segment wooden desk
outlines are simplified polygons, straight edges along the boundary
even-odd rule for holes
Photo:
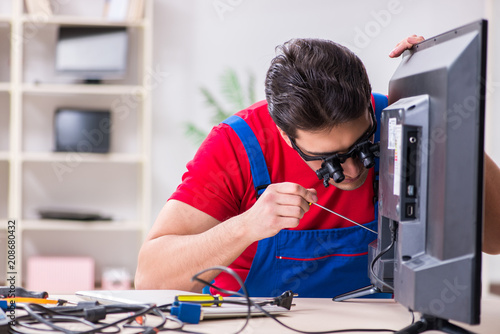
[[[402,306],[391,300],[353,300],[342,302],[334,302],[330,299],[294,298],[295,305],[289,313],[278,318],[283,322],[294,329],[309,331],[328,331],[342,329],[365,328],[373,329],[380,328],[398,330],[402,329],[411,323],[411,314]],[[462,324],[457,324],[479,334],[500,334],[500,298],[492,296],[483,299],[482,303],[481,324],[477,326],[469,326]],[[204,320],[197,325],[186,325],[184,329],[208,334],[233,333],[240,329],[246,319],[239,318],[235,319]],[[263,333],[296,333],[283,327],[271,319],[264,317],[254,317],[250,321],[243,334]],[[82,300],[75,296],[57,296],[60,298],[76,302]],[[126,330],[122,333],[134,333],[138,330]],[[419,320],[419,314],[415,314],[415,319]],[[434,331],[429,331],[428,333],[441,333]],[[113,319],[111,315],[109,320]]]
[[[328,331],[338,329],[365,328],[382,328],[399,330],[411,324],[411,314],[402,306],[392,300],[353,300],[341,302],[334,302],[330,299],[295,298],[294,301],[296,305],[289,314],[278,317],[282,322],[296,329],[308,331]],[[457,324],[479,334],[500,334],[500,298],[496,297],[483,298],[482,305],[481,324],[477,326],[469,326],[462,324]],[[207,333],[235,333],[243,324],[245,319],[232,319],[228,320],[206,320],[197,325],[185,326],[187,330],[200,331]],[[294,333],[268,318],[252,318],[249,323],[244,333]],[[419,314],[415,313],[415,319],[419,320]],[[441,333],[434,331],[429,331],[428,333]]]

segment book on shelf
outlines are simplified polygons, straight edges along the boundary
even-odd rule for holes
[[[25,0],[26,9],[28,14],[33,15],[44,15],[51,16],[52,14],[52,9],[50,5],[50,1],[48,0]]]

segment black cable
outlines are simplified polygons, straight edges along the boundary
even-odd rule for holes
[[[235,334],[241,333],[245,329],[248,324],[251,317],[251,304],[252,302],[249,295],[245,285],[239,276],[235,271],[228,267],[222,266],[214,266],[201,271],[194,275],[191,280],[195,280],[201,283],[209,286],[215,289],[220,292],[231,295],[235,295],[243,297],[247,300],[247,313],[246,320],[242,327]],[[226,290],[218,287],[204,280],[199,278],[198,276],[206,272],[213,270],[220,270],[225,272],[229,274],[237,281],[239,285],[242,290],[243,294],[238,292]]]
[[[123,328],[132,328],[141,329],[143,333],[156,332],[164,330],[180,330],[184,326],[183,322],[176,318],[165,315],[157,306],[150,312],[154,315],[159,316],[161,320],[160,323],[154,326],[149,326],[144,324],[142,325],[131,325],[127,324],[123,325]],[[163,328],[166,323],[168,319],[179,324],[179,327],[175,328]]]
[[[239,275],[230,268],[226,267],[219,266],[206,269],[194,275],[192,279],[211,287],[221,292],[226,294],[239,296],[245,298],[248,306],[246,321],[240,330],[235,333],[240,333],[245,329],[251,317],[251,306],[254,306],[266,316],[272,319],[282,326],[288,329],[299,333],[308,334],[323,334],[355,332],[386,332],[395,333],[397,330],[385,329],[345,329],[325,331],[304,331],[296,329],[285,324],[267,311],[258,303],[253,302],[248,294],[247,290]],[[210,270],[222,270],[231,275],[239,284],[242,290],[243,294],[235,291],[226,290],[218,287],[198,277],[198,276]],[[237,301],[222,300],[222,303],[227,303],[240,304],[243,302]]]
[[[389,251],[391,250],[395,243],[396,239],[396,227],[393,225],[390,226],[391,232],[391,243],[376,256],[372,261],[370,265],[370,269],[372,277],[379,283],[393,291],[394,291],[394,287],[388,284],[381,279],[377,276],[374,270],[374,267],[377,261],[384,255]]]
[[[94,324],[84,319],[77,318],[72,316],[57,316],[50,318],[51,322],[79,322],[93,328],[97,328]],[[37,321],[33,321],[31,322],[18,322],[16,326],[20,326],[29,329],[31,334],[33,330],[40,331],[45,331],[52,332],[55,330],[51,328],[42,328],[35,326],[41,323]],[[113,334],[119,333],[121,331],[119,327],[115,324],[115,330],[111,331],[100,331],[100,333]],[[19,333],[26,333],[17,329],[17,328],[11,327],[14,332]]]
[[[110,323],[99,323],[100,326],[93,326],[86,322],[85,324],[92,327],[91,329],[84,331],[80,331],[76,332],[54,324],[54,322],[60,322],[64,320],[66,322],[70,321],[83,323],[81,318],[80,320],[78,316],[67,314],[68,313],[72,313],[72,309],[65,308],[65,312],[58,312],[56,308],[48,308],[38,304],[26,304],[19,307],[29,313],[27,317],[18,318],[18,324],[25,325],[21,322],[22,318],[30,318],[35,320],[39,323],[43,324],[54,330],[67,334],[113,333],[117,331],[105,331],[103,330],[112,327],[117,327],[117,325],[130,319],[134,319],[139,316],[152,312],[157,307],[153,304],[145,304],[131,305],[125,304],[105,306],[111,313],[119,313],[119,308],[124,312],[136,311],[135,313]],[[81,312],[81,308],[76,307],[74,311]],[[19,334],[23,331],[16,330]],[[157,315],[162,313],[158,311]],[[38,310],[41,314],[37,313]]]

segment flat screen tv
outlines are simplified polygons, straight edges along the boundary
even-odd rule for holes
[[[478,324],[480,320],[482,230],[483,220],[483,172],[487,21],[481,20],[450,31],[422,42],[406,52],[389,85],[389,106],[383,112],[381,122],[379,208],[379,237],[372,245],[372,258],[392,243],[393,247],[374,267],[371,277],[373,283],[382,289],[387,288],[380,281],[392,288],[396,301],[414,311],[422,313],[422,320],[411,328],[415,330],[418,326],[443,330],[454,326],[447,320],[454,320],[470,324]]]
[[[110,148],[111,114],[110,110],[86,110],[74,108],[59,108],[54,115],[55,145],[55,152],[62,152],[99,153],[108,153]]]
[[[70,76],[88,83],[98,83],[102,80],[110,80],[121,79],[126,75],[127,68],[128,43],[129,37],[126,27],[78,26],[60,26],[58,30],[58,35],[56,45],[56,61],[55,66],[57,74]]]
[[[428,39],[406,51],[389,84],[389,106],[383,110],[381,117],[378,237],[369,247],[369,274],[372,286],[335,298],[337,300],[379,292],[393,293],[395,300],[410,310],[421,313],[421,319],[398,333],[419,333],[429,330],[439,330],[451,333],[470,333],[449,320],[470,324],[480,323],[482,233],[483,217],[483,178],[487,21],[481,20]]]

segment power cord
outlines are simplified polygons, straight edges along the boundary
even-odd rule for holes
[[[124,323],[123,328],[138,329],[143,334],[155,334],[161,331],[174,331],[194,334],[198,332],[184,330],[184,322],[169,314],[173,305],[169,304],[158,306],[151,304],[131,304],[101,305],[96,302],[82,302],[75,306],[61,306],[49,308],[38,304],[17,305],[18,307],[25,310],[27,315],[16,318],[17,325],[10,328],[12,333],[27,334],[19,328],[25,328],[29,331],[55,331],[67,334],[88,334],[93,333],[114,334],[120,331],[119,324]],[[268,312],[263,306],[268,305],[275,305],[290,309],[293,305],[293,297],[297,296],[291,291],[285,291],[282,295],[266,300],[252,301],[243,282],[237,273],[230,268],[222,266],[214,266],[206,269],[194,275],[192,279],[208,286],[222,293],[235,296],[243,297],[245,300],[221,300],[220,303],[247,305],[246,319],[243,325],[235,334],[243,332],[248,325],[253,307],[282,326],[294,332],[308,334],[346,333],[351,332],[397,332],[390,329],[343,329],[324,331],[305,331],[293,328],[287,325]],[[198,277],[206,272],[212,270],[224,271],[233,277],[241,287],[241,292],[226,290]],[[75,331],[58,325],[58,323],[78,323],[90,329]],[[110,323],[101,323],[107,314],[116,314],[119,313],[127,313],[128,315]],[[160,318],[160,322],[153,326],[145,324],[145,317],[148,313]],[[379,254],[372,264],[393,246],[395,241],[395,232],[394,230],[392,244]],[[167,320],[176,323],[176,327],[166,327]],[[40,323],[49,328],[39,328]],[[135,320],[137,325],[130,324]]]
[[[337,333],[360,332],[386,332],[395,333],[395,330],[387,329],[346,329],[323,331],[305,331],[293,328],[287,325],[263,308],[261,304],[251,300],[247,290],[239,275],[230,268],[219,266],[215,266],[206,269],[194,275],[192,279],[197,281],[214,289],[225,294],[238,296],[245,298],[248,306],[246,320],[243,325],[235,334],[241,333],[246,327],[251,317],[251,306],[253,306],[263,313],[266,316],[272,319],[282,326],[297,333],[310,334],[324,334]],[[217,287],[217,286],[198,277],[199,276],[204,273],[212,270],[218,270],[223,271],[231,275],[238,283],[243,293],[232,291]],[[293,298],[293,292],[290,291],[284,296],[282,298],[274,299],[273,302],[279,302],[288,304]],[[222,303],[236,303],[241,304],[242,302],[222,300]]]
[[[374,268],[377,261],[384,255],[392,249],[395,244],[396,240],[396,236],[397,228],[395,221],[391,221],[389,225],[389,228],[391,232],[391,243],[376,256],[375,256],[370,265],[370,271],[372,276],[377,282],[391,290],[394,291],[394,287],[388,284],[378,277],[375,272]]]
[[[56,307],[50,308],[37,304],[32,304],[18,305],[19,308],[25,310],[28,315],[16,318],[16,326],[11,326],[11,331],[15,333],[20,333],[24,334],[25,332],[18,329],[18,326],[33,330],[48,330],[38,327],[34,327],[34,324],[42,324],[48,327],[49,330],[61,332],[66,334],[117,333],[120,331],[119,324],[126,321],[137,318],[150,313],[160,316],[161,322],[155,326],[142,326],[143,333],[153,333],[159,331],[165,324],[167,320],[166,316],[157,309],[156,305],[152,304],[136,304],[99,305],[95,302],[94,306],[87,307],[80,305],[73,307]],[[85,325],[91,329],[74,331],[56,324],[62,322],[73,322]],[[112,314],[115,313],[126,313],[130,315],[109,323],[101,323],[100,320],[104,319],[107,314]],[[109,328],[115,328],[115,330],[109,330]],[[82,303],[88,306],[89,304]]]
[[[234,295],[242,297],[246,299],[247,305],[247,314],[245,322],[243,325],[235,334],[241,333],[247,326],[249,321],[251,317],[251,306],[256,304],[252,302],[247,291],[246,287],[240,277],[235,271],[228,267],[222,266],[215,266],[203,270],[194,275],[191,280],[195,280],[201,283],[209,286],[220,292],[230,295]],[[219,270],[227,273],[231,275],[238,283],[243,293],[241,293],[220,288],[198,277],[208,271],[214,270]]]

